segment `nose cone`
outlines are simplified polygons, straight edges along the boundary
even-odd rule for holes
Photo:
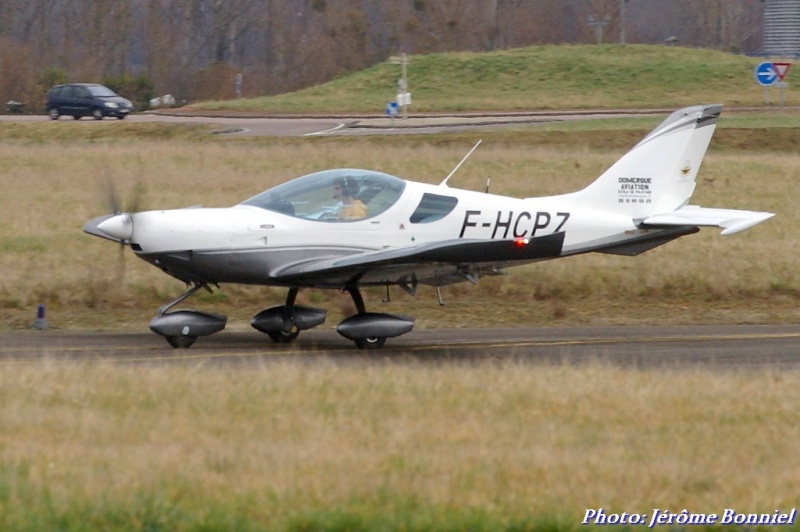
[[[126,213],[111,217],[97,225],[97,229],[116,239],[123,240],[131,240],[133,236],[133,223],[132,216]]]

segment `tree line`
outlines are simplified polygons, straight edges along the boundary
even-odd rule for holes
[[[47,87],[65,81],[102,82],[137,92],[139,108],[154,94],[172,94],[180,101],[277,94],[324,82],[346,73],[361,70],[399,53],[416,54],[453,51],[489,51],[539,44],[614,42],[683,45],[743,52],[760,51],[763,4],[757,0],[0,0],[0,102],[19,100],[34,108],[41,105]],[[234,83],[238,73],[243,83]]]

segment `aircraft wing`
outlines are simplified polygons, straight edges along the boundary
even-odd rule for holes
[[[502,263],[512,261],[531,261],[560,257],[566,233],[560,233],[530,239],[526,242],[515,240],[492,240],[454,239],[411,246],[356,254],[344,257],[315,259],[287,265],[270,273],[275,281],[288,284],[338,284],[345,280],[357,280],[369,273],[371,279],[386,272],[388,281],[396,281],[400,272],[407,273],[429,271],[432,265],[462,265]],[[420,281],[426,278],[421,274]]]
[[[734,234],[750,228],[774,216],[773,213],[738,210],[707,208],[697,206],[687,205],[672,212],[648,217],[641,222],[645,225],[654,226],[717,226],[723,228],[721,235],[725,236]]]

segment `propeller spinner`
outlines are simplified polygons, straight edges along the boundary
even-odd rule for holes
[[[103,221],[96,226],[97,229],[116,239],[124,242],[132,240],[133,234],[133,216],[129,213],[121,213],[113,216]]]

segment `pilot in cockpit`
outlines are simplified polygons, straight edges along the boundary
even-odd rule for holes
[[[367,217],[368,212],[365,204],[355,196],[358,191],[358,185],[353,182],[352,178],[344,177],[338,177],[333,182],[333,198],[343,203],[336,215],[341,219],[352,220]]]

